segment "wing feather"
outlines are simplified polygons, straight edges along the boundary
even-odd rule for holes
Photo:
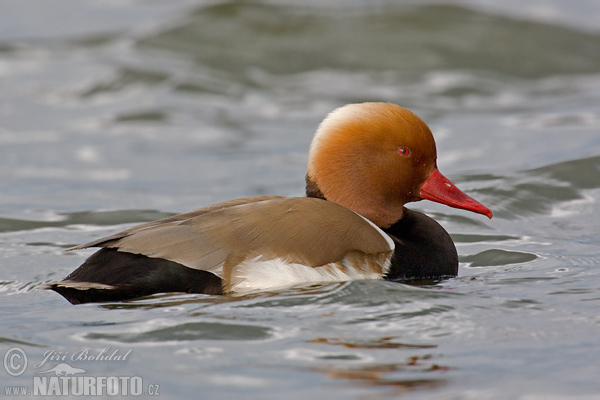
[[[121,251],[170,260],[195,269],[209,271],[227,280],[227,264],[230,268],[248,259],[259,256],[263,261],[285,258],[288,262],[316,267],[341,261],[347,254],[357,252],[375,256],[393,251],[393,243],[389,237],[374,225],[356,213],[326,200],[311,198],[260,197],[241,199],[223,203],[149,223],[136,226],[117,234],[83,245],[78,248],[94,246],[115,248]]]
[[[279,196],[255,196],[230,200],[218,203],[212,205],[158,220],[152,221],[134,226],[118,233],[83,244],[72,247],[65,250],[66,251],[78,250],[93,247],[110,247],[111,242],[125,237],[151,227],[165,225],[171,222],[185,221],[206,213],[216,210],[233,206],[273,199],[282,198]]]

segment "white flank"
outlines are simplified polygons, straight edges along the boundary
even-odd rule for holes
[[[318,267],[312,267],[294,263],[290,263],[280,258],[269,260],[260,260],[260,256],[247,260],[235,267],[231,279],[231,291],[236,294],[246,294],[259,291],[274,290],[313,283],[340,282],[352,280],[373,279],[382,279],[382,273],[370,272],[365,272],[353,267],[352,263],[345,259],[338,263],[333,263]],[[383,262],[380,269],[385,272],[389,268],[392,252]]]

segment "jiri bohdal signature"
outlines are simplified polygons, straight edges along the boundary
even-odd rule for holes
[[[48,362],[58,361],[58,362],[70,360],[71,361],[109,361],[126,361],[132,350],[132,348],[125,352],[119,349],[111,349],[109,346],[99,350],[95,350],[87,348],[75,352],[51,350],[44,352],[42,361],[34,365],[35,368],[39,368],[43,366]]]

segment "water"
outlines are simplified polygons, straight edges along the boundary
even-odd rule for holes
[[[0,254],[2,258],[0,339],[3,355],[11,347],[21,347],[30,359],[26,371],[16,378],[0,370],[2,387],[25,386],[32,392],[34,378],[60,362],[60,356],[36,368],[48,352],[60,352],[70,366],[86,370],[85,376],[141,376],[145,391],[159,384],[160,398],[353,399],[407,398],[500,399],[590,399],[599,397],[600,263],[598,220],[600,206],[600,7],[593,1],[502,1],[377,2],[239,3],[195,1],[168,2],[2,1],[0,7]],[[436,217],[454,237],[461,259],[460,277],[431,285],[414,286],[375,281],[332,284],[236,298],[195,295],[160,295],[129,302],[72,306],[55,293],[34,289],[37,285],[63,278],[90,254],[90,250],[63,254],[62,249],[150,220],[232,198],[263,194],[302,196],[307,149],[316,126],[329,111],[346,103],[373,100],[394,102],[410,108],[429,123],[437,139],[440,169],[464,190],[494,210],[494,220],[424,201],[411,206]],[[125,360],[98,361],[71,358],[80,353],[97,354],[105,348],[128,355]]]

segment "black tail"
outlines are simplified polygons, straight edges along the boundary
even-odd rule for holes
[[[119,301],[149,295],[156,293],[175,292],[200,293],[217,295],[223,293],[222,281],[218,276],[206,271],[193,269],[172,261],[119,251],[109,248],[103,248],[91,256],[78,268],[66,277],[63,281],[46,285],[44,287],[53,290],[60,294],[73,304],[92,302]]]

